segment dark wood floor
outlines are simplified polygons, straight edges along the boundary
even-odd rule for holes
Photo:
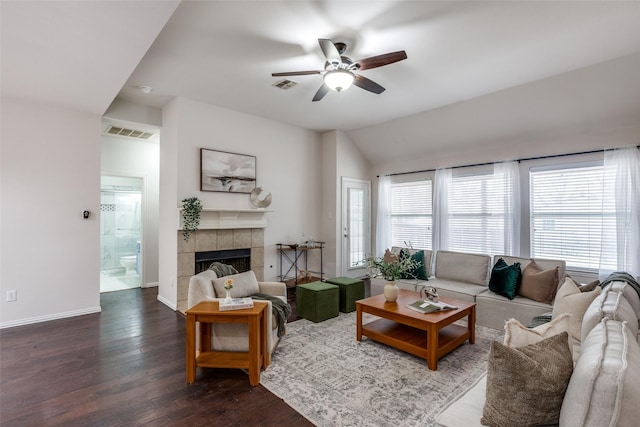
[[[165,426],[181,425],[190,426],[210,425],[231,426],[308,426],[312,424],[261,385],[255,387],[249,386],[247,374],[238,369],[198,369],[196,383],[188,385],[185,380],[185,319],[157,301],[157,288],[147,288],[101,294],[102,313],[0,330],[0,423],[3,427],[46,425],[83,426],[137,426],[142,425]]]

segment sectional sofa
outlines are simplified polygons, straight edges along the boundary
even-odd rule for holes
[[[533,259],[539,267],[545,270],[558,268],[556,278],[557,283],[565,276],[566,264],[564,260],[535,259],[523,258],[500,255],[493,256],[440,250],[436,252],[434,260],[432,251],[423,249],[426,270],[428,281],[420,280],[400,279],[397,284],[401,288],[411,290],[419,290],[423,285],[436,288],[440,296],[452,298],[476,303],[476,324],[496,329],[502,329],[506,320],[514,318],[526,325],[535,317],[551,311],[552,303],[541,302],[519,295],[509,299],[490,290],[489,283],[493,266],[498,259],[503,258],[506,263],[511,265],[519,261],[522,272]],[[382,279],[371,278],[371,296],[382,293],[386,281]],[[393,247],[392,251],[397,253],[401,248]],[[436,267],[432,273],[432,266]]]
[[[558,293],[563,302],[554,304],[555,326],[542,325],[532,330],[520,327],[511,332],[525,335],[536,342],[515,344],[507,324],[504,345],[513,348],[529,348],[529,354],[541,353],[535,346],[558,337],[560,332],[572,335],[571,321],[578,319],[579,346],[573,348],[573,361],[569,360],[568,381],[565,385],[566,389],[559,394],[555,423],[562,427],[598,427],[605,426],[628,427],[637,426],[640,419],[640,339],[638,334],[640,317],[640,287],[634,288],[624,281],[615,281],[602,288],[596,288],[593,296],[571,289],[571,284],[565,281]],[[489,395],[492,391],[491,383],[495,378],[492,374],[497,368],[492,363],[490,354],[488,363],[489,371],[467,390],[449,404],[436,418],[438,425],[448,427],[481,427],[481,419],[492,409],[486,407]],[[536,381],[537,372],[528,372],[530,381],[523,381],[519,378],[510,377],[510,381],[519,385],[512,398],[499,399],[497,407],[504,408],[511,405],[526,416],[535,418],[538,414],[527,405],[539,399],[540,393],[529,393],[529,400],[522,398],[531,390],[531,383]],[[580,308],[585,299],[591,299],[590,304]],[[570,322],[564,328],[560,326],[565,318]],[[558,377],[558,371],[552,371],[552,377]],[[568,315],[556,311],[570,311]],[[504,358],[497,362],[504,365]],[[548,420],[539,424],[550,424]],[[559,310],[558,305],[565,305]],[[541,387],[548,387],[544,382]]]

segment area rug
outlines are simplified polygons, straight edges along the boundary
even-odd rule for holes
[[[288,324],[286,333],[272,356],[272,364],[261,375],[261,384],[312,422],[318,426],[435,426],[434,418],[449,401],[471,385],[485,370],[491,340],[502,340],[504,332],[477,326],[475,344],[466,343],[439,361],[437,371],[429,371],[425,360],[364,338],[359,344],[356,340],[355,311],[320,323],[299,320]],[[364,314],[364,323],[374,319],[372,315]]]

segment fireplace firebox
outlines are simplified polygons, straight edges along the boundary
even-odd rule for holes
[[[232,266],[239,272],[249,271],[251,268],[251,249],[247,248],[243,249],[234,249],[197,252],[195,254],[195,273],[198,273],[208,269],[213,262],[221,262]]]

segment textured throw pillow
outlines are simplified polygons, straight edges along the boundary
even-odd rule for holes
[[[547,323],[541,325],[534,328],[528,328],[523,325],[517,320],[512,318],[506,321],[504,326],[505,334],[503,344],[512,348],[517,348],[536,343],[552,336],[557,335],[563,332],[569,332],[571,314],[567,313],[563,313],[556,318]]]
[[[640,368],[640,346],[627,324],[605,318],[589,333],[582,344],[581,353],[566,392],[560,415],[560,425],[567,427],[598,427],[602,426],[637,427],[640,419],[640,406],[638,396],[640,396]]]
[[[245,272],[214,279],[213,284],[217,297],[224,297],[226,293],[224,286],[224,282],[229,279],[233,279],[233,287],[231,290],[231,297],[234,298],[248,297],[260,291],[259,285],[254,272],[252,271]]]
[[[557,317],[563,313],[572,313],[569,337],[573,340],[572,344],[581,343],[581,333],[583,317],[588,307],[591,303],[601,292],[601,287],[596,287],[592,292],[581,292],[577,284],[570,278],[566,278],[558,290],[554,302],[552,312],[552,319]]]
[[[558,280],[558,267],[548,270],[543,270],[538,266],[536,262],[532,260],[523,270],[521,284],[519,290],[519,295],[540,302],[551,304],[553,301],[557,290]]]
[[[411,255],[409,251],[402,249],[400,252],[400,258],[409,257],[415,261],[418,265],[415,269],[405,273],[400,277],[403,279],[407,279],[428,280],[428,277],[426,271],[424,252],[421,250],[417,250]]]
[[[233,266],[219,262],[213,262],[209,267],[209,269],[214,271],[216,274],[218,278],[234,274],[238,274],[238,272]]]
[[[586,284],[584,284],[580,283],[568,274],[566,274],[564,278],[559,283],[563,283],[566,278],[569,278],[575,282],[578,286],[581,292],[589,292],[594,290],[600,283],[601,282],[597,279]]]
[[[520,269],[520,263],[517,262],[509,266],[501,257],[493,267],[491,274],[489,285],[490,290],[511,300],[517,295],[521,272]]]
[[[481,420],[481,424],[499,427],[530,426],[536,425],[558,424],[562,403],[573,369],[572,355],[569,349],[567,332],[563,332],[534,344],[518,348],[510,348],[496,341],[492,341],[488,362],[486,399]]]

